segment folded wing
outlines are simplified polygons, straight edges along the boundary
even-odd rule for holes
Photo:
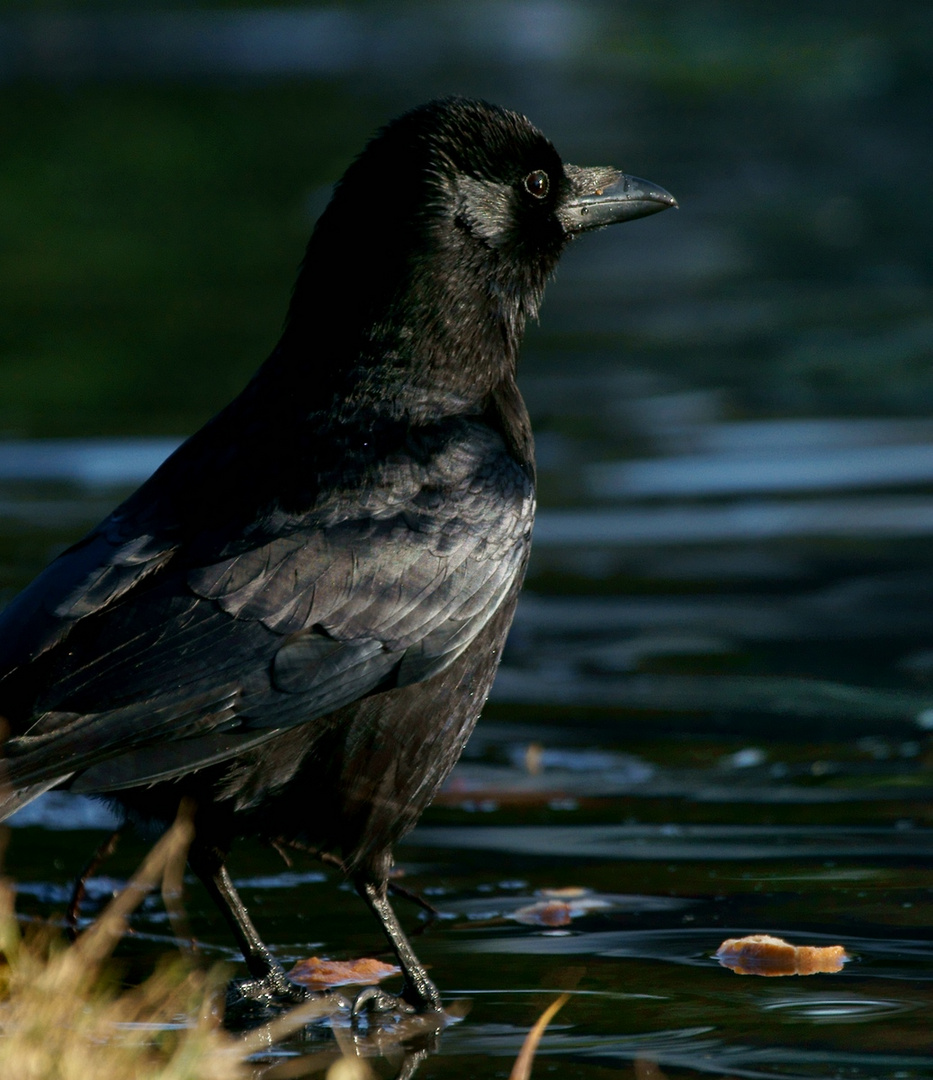
[[[531,480],[509,455],[498,436],[477,422],[460,423],[434,453],[416,458],[396,454],[358,489],[341,488],[302,513],[269,506],[247,534],[217,539],[206,558],[203,539],[185,541],[177,529],[135,531],[132,520],[117,515],[56,561],[0,617],[0,714],[9,717],[14,737],[7,743],[5,767],[12,791],[67,779],[78,790],[108,790],[164,779],[229,758],[293,725],[312,722],[365,695],[432,677],[458,658],[519,582],[526,561],[534,508]]]

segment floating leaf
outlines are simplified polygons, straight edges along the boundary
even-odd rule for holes
[[[298,963],[288,974],[289,979],[315,989],[324,989],[344,985],[373,985],[401,971],[397,966],[383,963],[371,958],[363,958],[353,961],[338,961],[311,957]]]
[[[512,916],[516,921],[526,924],[553,927],[562,927],[570,924],[574,915],[574,911],[570,904],[556,900],[545,900],[517,909]]]
[[[511,918],[521,923],[551,927],[562,927],[570,924],[573,919],[595,910],[605,910],[611,906],[611,899],[594,894],[588,890],[580,887],[565,887],[561,888],[543,889],[537,893],[542,899],[532,904],[520,907],[512,913]]]

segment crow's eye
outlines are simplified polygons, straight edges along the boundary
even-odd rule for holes
[[[524,180],[524,186],[526,191],[536,198],[542,199],[547,195],[549,187],[549,179],[547,173],[542,170],[537,170],[530,173]]]

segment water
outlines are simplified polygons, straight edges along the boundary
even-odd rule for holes
[[[513,6],[304,9],[97,22],[76,6],[42,19],[4,14],[0,29],[30,43],[0,72],[7,244],[0,260],[0,588],[8,596],[148,472],[172,444],[232,395],[272,344],[305,234],[327,188],[371,128],[410,103],[457,89],[527,110],[572,161],[614,161],[671,189],[684,209],[589,238],[570,251],[523,352],[523,385],[537,428],[542,502],[529,581],[491,702],[458,770],[398,856],[403,884],[438,908],[433,919],[399,899],[400,913],[446,999],[471,1003],[419,1066],[418,1078],[506,1075],[529,1026],[561,990],[572,994],[541,1042],[535,1076],[933,1078],[933,832],[933,552],[930,208],[918,178],[929,175],[933,26],[927,5],[907,3],[882,18],[871,5],[636,4]],[[330,872],[243,843],[231,867],[266,938],[282,960],[380,954],[373,920]],[[46,802],[15,832],[6,859],[24,914],[61,912],[70,881],[103,835],[96,813]],[[767,979],[733,974],[712,957],[725,937],[773,931],[799,944],[842,944],[852,958],[838,974]],[[157,899],[138,912],[122,954],[143,973],[172,943]],[[186,901],[206,958],[236,961],[227,932],[195,884]],[[312,1030],[256,1062],[256,1076],[274,1077],[331,1045],[329,1032]],[[88,890],[87,918],[138,862],[144,844],[129,839]],[[331,47],[300,50],[301,19],[314,20]],[[559,909],[541,907],[564,889],[580,890]],[[158,28],[160,50],[139,51]],[[403,1068],[390,1053],[383,1076]]]

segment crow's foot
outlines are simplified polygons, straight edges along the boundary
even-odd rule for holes
[[[353,1026],[358,1028],[362,1023],[379,1018],[389,1019],[393,1017],[403,1018],[418,1016],[428,1018],[435,1016],[439,1022],[439,1026],[443,1026],[445,1015],[442,1008],[439,994],[433,984],[429,982],[422,988],[426,993],[413,992],[407,985],[400,995],[393,995],[373,985],[364,989],[354,999],[351,1009],[351,1017]]]

